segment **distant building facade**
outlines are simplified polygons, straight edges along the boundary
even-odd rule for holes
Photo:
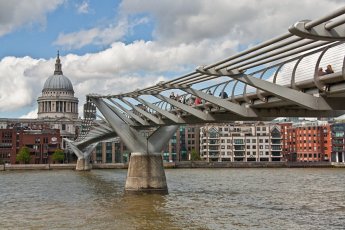
[[[196,151],[197,154],[200,154],[200,125],[181,125],[177,131],[172,138],[171,138],[163,151],[163,160],[166,162],[185,161],[190,160],[192,151]]]
[[[22,147],[28,147],[31,157],[30,164],[44,164],[52,162],[51,157],[55,150],[62,148],[60,147],[61,140],[60,131],[57,129],[28,130],[16,129],[11,129],[0,129],[0,161],[3,163],[9,163],[14,164],[18,163],[16,157],[18,153]]]
[[[332,162],[341,163],[345,163],[345,123],[336,123],[331,126],[331,129],[332,145],[331,160]]]
[[[242,161],[246,162],[251,161],[281,161],[282,157],[281,150],[281,139],[280,126],[276,124],[266,124],[261,122],[257,123],[248,123],[234,122],[236,123],[222,124],[209,124],[200,128],[200,150],[201,158],[207,161],[216,161],[220,162],[225,161]]]
[[[125,163],[129,162],[130,152],[126,147],[120,140],[120,138],[114,138],[112,139],[99,142],[92,154],[91,157],[91,162],[94,163]]]
[[[284,158],[288,161],[309,162],[330,161],[332,148],[331,127],[327,122],[322,122],[314,121],[316,122],[291,123],[287,123],[281,124],[282,135],[283,139],[283,154]]]

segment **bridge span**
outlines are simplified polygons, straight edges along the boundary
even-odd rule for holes
[[[335,117],[345,114],[345,33],[345,6],[319,19],[299,21],[288,28],[288,32],[231,56],[221,61],[204,66],[199,66],[192,72],[180,77],[145,88],[126,93],[107,95],[91,94],[87,95],[87,115],[84,119],[81,135],[74,141],[68,141],[68,145],[78,157],[77,170],[90,170],[89,156],[98,141],[118,136],[131,151],[131,155],[125,189],[131,191],[167,192],[167,187],[161,153],[163,147],[181,124],[212,123],[219,123],[240,120],[271,120],[277,117]],[[98,110],[99,120],[94,119]]]

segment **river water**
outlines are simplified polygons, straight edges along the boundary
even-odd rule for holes
[[[169,189],[169,195],[155,195],[151,194],[137,195],[124,194],[124,186],[126,175],[126,170],[94,170],[90,172],[79,172],[66,170],[46,171],[22,171],[0,172],[0,229],[345,229],[345,169],[168,169],[166,172]]]

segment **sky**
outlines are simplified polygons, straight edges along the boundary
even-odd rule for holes
[[[343,0],[288,0],[284,1],[270,0],[240,0],[236,1],[222,0],[159,0],[37,0],[0,0],[0,118],[37,118],[37,98],[41,93],[45,80],[53,73],[57,50],[59,50],[64,75],[70,79],[74,87],[75,96],[79,98],[80,111],[88,93],[116,94],[150,86],[160,81],[175,78],[195,70],[196,66],[205,65],[218,61],[246,48],[286,32],[289,26],[300,20],[317,18],[337,9],[343,5]]]

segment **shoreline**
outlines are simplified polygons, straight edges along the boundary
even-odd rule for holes
[[[214,162],[192,161],[183,161],[181,162],[169,162],[164,163],[164,168],[168,169],[205,168],[345,168],[345,163],[319,162]],[[17,164],[13,165],[0,165],[0,171],[28,170],[75,170],[76,164]],[[101,164],[92,164],[92,169],[127,169],[129,164],[121,163],[103,163]]]

